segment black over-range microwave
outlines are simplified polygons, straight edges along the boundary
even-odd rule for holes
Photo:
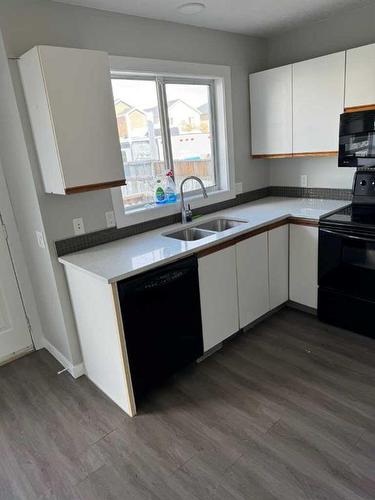
[[[353,167],[357,168],[366,167],[375,167],[375,110],[370,110],[341,114],[340,119],[339,154],[339,167]]]

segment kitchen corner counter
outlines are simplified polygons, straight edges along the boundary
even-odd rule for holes
[[[182,241],[164,236],[166,234],[182,228],[181,224],[176,224],[113,242],[104,244],[85,250],[67,255],[59,258],[59,262],[66,266],[70,266],[89,274],[107,283],[113,283],[131,276],[201,251],[217,244],[270,224],[281,221],[290,217],[317,221],[321,217],[350,204],[348,201],[295,198],[286,198],[269,197],[221,211],[202,217],[183,227],[188,228],[219,217],[239,219],[248,222],[222,232],[214,234],[196,241]]]

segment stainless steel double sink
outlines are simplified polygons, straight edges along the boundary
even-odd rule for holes
[[[216,233],[225,231],[233,228],[242,224],[246,223],[248,221],[223,218],[217,218],[192,227],[187,228],[177,231],[169,233],[165,233],[164,236],[184,241],[194,241],[202,239],[211,236]]]

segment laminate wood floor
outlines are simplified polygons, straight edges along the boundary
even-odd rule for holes
[[[284,309],[246,333],[239,335],[211,357],[181,373],[145,401],[138,416],[133,419],[126,416],[85,378],[74,380],[67,374],[57,375],[60,365],[45,351],[39,351],[0,368],[0,500],[83,499],[87,500],[122,499],[130,500],[147,499],[172,500],[187,499],[248,500],[295,499],[359,500],[375,499],[375,341],[319,323],[316,318],[290,309]]]

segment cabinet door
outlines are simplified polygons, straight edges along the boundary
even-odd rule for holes
[[[21,75],[33,133],[46,192],[63,194],[124,184],[124,174],[111,85],[108,53],[97,51],[44,46],[34,48],[22,56],[20,62]]]
[[[288,301],[289,296],[289,229],[288,225],[284,225],[268,232],[269,271],[270,310]]]
[[[198,263],[200,294],[202,318],[204,349],[205,352],[210,349],[238,331],[239,327],[238,322],[238,304],[236,270],[236,253],[235,246],[230,247],[210,254],[199,259]]]
[[[289,294],[290,300],[307,306],[316,309],[317,307],[317,286],[318,264],[318,228],[309,226],[297,225],[290,224],[290,235]]]
[[[345,63],[345,52],[338,53],[302,62],[293,65],[293,153],[332,153],[338,151],[339,124],[339,118],[344,106],[344,85]]]
[[[237,257],[237,268],[238,290],[240,328],[244,327],[269,311],[269,295],[268,272],[268,253],[267,232],[255,236],[247,239],[241,242],[236,245]]]
[[[251,130],[252,144],[252,155],[288,154],[292,153],[292,65],[282,67],[273,69],[250,75]]]
[[[370,106],[375,106],[375,44],[368,45],[352,49],[347,51],[346,68],[345,107]]]

